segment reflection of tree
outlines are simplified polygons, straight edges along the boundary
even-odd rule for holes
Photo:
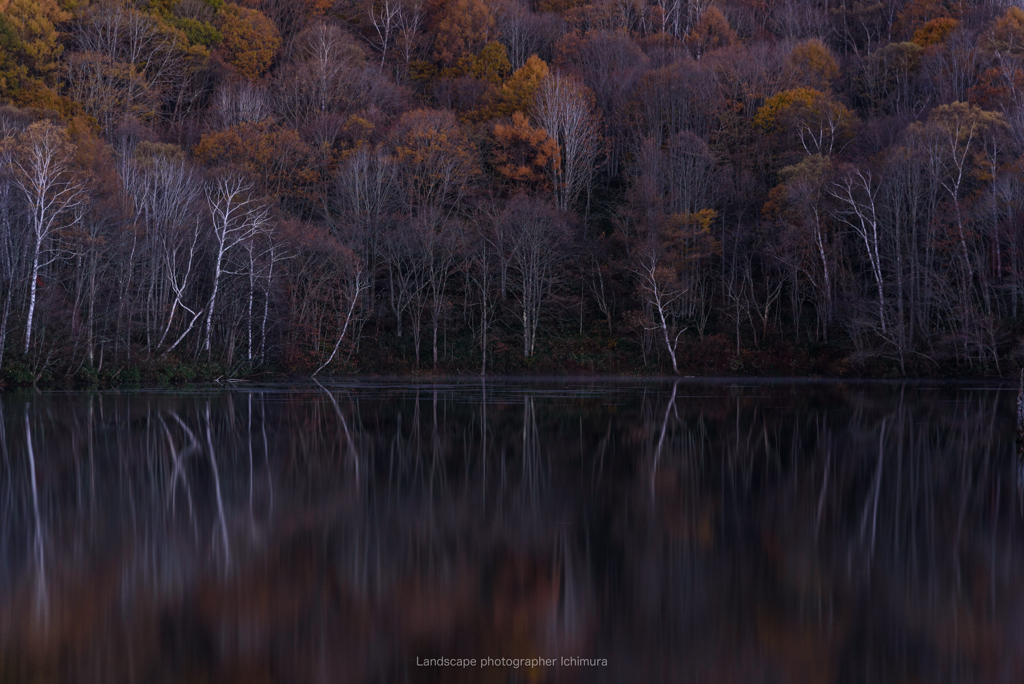
[[[279,391],[125,395],[12,397],[0,405],[0,667],[17,667],[28,681],[60,652],[79,681],[137,680],[163,673],[174,682],[185,665],[209,680],[229,680],[240,671],[314,681],[344,670],[352,681],[418,679],[405,655],[595,655],[609,658],[608,678],[647,681],[708,679],[804,681],[941,680],[954,668],[968,681],[1001,681],[999,667],[1021,667],[1012,627],[1024,612],[1024,593],[1018,587],[1021,507],[1008,404],[1000,392],[824,385],[731,387],[687,384],[648,386],[514,384],[492,380],[480,387],[448,384],[411,388],[380,383]],[[31,611],[41,549],[45,549],[49,621],[42,636],[13,628]]]
[[[24,422],[26,446],[30,477],[34,526],[33,545],[34,572],[36,577],[35,588],[35,612],[36,620],[45,628],[49,611],[49,597],[47,589],[43,526],[40,512],[35,453],[33,448],[32,431],[29,412],[31,404],[25,403]]]

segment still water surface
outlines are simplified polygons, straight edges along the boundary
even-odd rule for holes
[[[0,682],[1024,682],[1024,484],[1014,443],[1012,389],[932,384],[630,382],[557,380],[418,385],[374,382],[182,392],[56,393],[0,396]],[[552,666],[480,666],[480,658],[555,658]],[[436,658],[478,659],[471,668],[422,666]]]

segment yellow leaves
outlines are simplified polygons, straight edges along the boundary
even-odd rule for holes
[[[987,42],[987,47],[994,52],[1016,55],[1024,54],[1024,11],[1016,7],[1011,7],[1006,13],[995,22]]]
[[[519,68],[503,86],[501,93],[503,111],[511,112],[515,111],[526,112],[532,107],[535,94],[542,81],[549,75],[550,71],[546,63],[536,55],[531,55],[523,66]]]
[[[787,59],[787,66],[794,81],[802,85],[824,91],[829,89],[831,82],[839,76],[840,72],[838,64],[831,52],[819,39],[812,39],[796,44]]]
[[[679,225],[689,227],[699,233],[709,233],[711,226],[716,219],[718,215],[717,211],[712,209],[702,209],[696,212],[672,215],[672,220],[676,221]]]
[[[781,183],[772,189],[762,209],[762,214],[767,218],[792,224],[799,221],[799,208],[795,203],[796,195],[800,194],[797,189],[804,189],[803,196],[812,196],[820,194],[822,186],[833,172],[833,165],[831,159],[819,154],[804,157],[798,164],[780,169],[779,176],[783,179]]]
[[[495,144],[492,154],[492,162],[496,173],[503,179],[512,183],[537,187],[548,183],[548,170],[558,171],[560,163],[559,146],[542,128],[532,128],[528,117],[520,112],[514,112],[511,124],[497,123],[494,129]]]
[[[454,66],[460,57],[479,52],[486,44],[495,27],[495,20],[488,5],[482,0],[451,0],[441,8],[434,22],[435,39],[434,52],[435,59],[443,65]]]
[[[272,22],[260,12],[230,3],[225,5],[218,15],[217,27],[223,36],[222,51],[226,61],[236,68],[245,78],[252,80],[258,79],[264,75],[273,62],[281,42],[277,29]]]
[[[401,117],[393,135],[394,156],[401,169],[409,203],[419,211],[428,206],[435,207],[448,203],[461,194],[465,187],[479,172],[476,161],[476,151],[460,130],[453,113],[446,110],[431,110],[421,109],[408,112]]]
[[[954,19],[946,17],[941,17],[929,21],[916,31],[913,36],[912,42],[924,48],[940,44],[959,26],[959,22]]]
[[[33,123],[17,136],[15,146],[16,151],[23,154],[29,154],[39,147],[44,147],[53,151],[54,157],[64,159],[72,157],[76,150],[65,127],[56,125],[48,120],[41,120]]]
[[[672,214],[668,216],[661,232],[662,241],[666,251],[666,264],[671,264],[674,268],[683,269],[688,264],[721,252],[721,245],[712,232],[712,226],[718,216],[718,211],[707,208],[691,213]]]
[[[17,34],[22,44],[23,57],[27,62],[26,66],[37,76],[47,77],[54,71],[63,48],[58,42],[59,35],[55,26],[70,18],[70,14],[59,7],[55,0],[0,0],[0,10]]]
[[[21,83],[27,76],[27,69],[24,63],[23,46],[16,30],[4,14],[0,13],[0,97],[8,95],[9,91],[14,91],[20,89]]]
[[[939,106],[932,110],[924,127],[939,131],[948,139],[960,145],[973,144],[982,134],[989,134],[1006,127],[1006,121],[1002,114],[984,110],[974,105],[962,102],[955,102],[951,104]],[[911,124],[915,130],[922,130],[922,124]]]
[[[476,112],[474,119],[483,120],[510,116],[515,112],[526,112],[532,108],[536,92],[542,81],[549,75],[550,71],[546,63],[535,55],[531,55],[523,66],[518,69],[502,86],[500,90],[493,93],[488,104]]]
[[[959,185],[969,177],[984,181],[989,162],[986,158],[985,145],[1006,130],[1007,124],[1002,114],[984,110],[977,106],[962,101],[934,108],[925,123],[912,123],[907,129],[909,144],[927,151],[933,161],[939,161],[945,169],[942,173],[948,173],[954,180],[950,183],[958,189],[949,192],[959,196]]]
[[[477,55],[460,57],[455,68],[443,70],[441,75],[446,77],[467,76],[493,84],[498,85],[506,78],[511,70],[511,65],[508,59],[505,47],[500,42],[492,41],[485,46]]]
[[[798,164],[780,169],[780,175],[787,182],[819,182],[832,171],[832,162],[829,158],[822,155],[811,155],[802,159]]]
[[[767,100],[763,106],[759,109],[753,120],[754,126],[766,133],[776,131],[781,123],[780,119],[783,112],[795,104],[802,104],[808,107],[812,106],[815,101],[824,96],[822,92],[816,89],[807,87],[802,87],[778,93]]]
[[[354,145],[358,146],[367,142],[375,127],[373,123],[366,119],[357,115],[352,115],[346,121],[343,128],[344,133],[354,142]]]
[[[811,88],[799,88],[779,93],[769,99],[754,117],[754,126],[768,135],[775,136],[777,145],[786,145],[779,149],[784,152],[789,145],[809,155],[818,154],[828,156],[841,149],[852,137],[855,117],[843,104],[833,99],[831,95]]]
[[[184,161],[186,157],[183,149],[177,145],[168,143],[157,143],[146,141],[142,141],[137,146],[134,152],[134,160],[139,164],[144,166],[150,163],[155,159],[167,159],[177,161]]]

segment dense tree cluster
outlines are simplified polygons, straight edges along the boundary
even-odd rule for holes
[[[684,371],[714,351],[737,371],[759,354],[785,352],[796,370],[812,349],[906,375],[947,370],[1004,373],[1024,360],[1024,193],[1024,11],[1011,0],[594,0],[136,0],[0,0],[0,256],[0,365],[29,379],[113,372],[148,364],[208,363],[233,373],[270,369],[316,372],[356,367],[367,355],[394,368],[478,369],[557,357],[569,364],[575,344],[618,349],[646,367]]]

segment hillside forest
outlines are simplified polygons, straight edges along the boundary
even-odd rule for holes
[[[450,373],[826,374],[891,376],[1012,375],[1024,362],[1024,9],[1014,0],[279,0],[0,0],[0,367],[5,385],[164,382],[293,374]]]

